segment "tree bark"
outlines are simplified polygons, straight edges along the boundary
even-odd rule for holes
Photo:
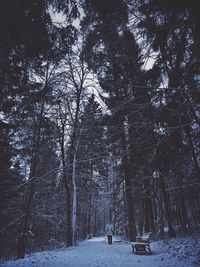
[[[33,152],[31,164],[31,168],[29,178],[30,181],[29,186],[24,214],[24,223],[23,221],[17,248],[17,258],[24,258],[26,250],[28,234],[28,230],[30,218],[30,213],[34,190],[34,186],[36,178],[37,159],[40,143],[41,132],[41,128],[42,118],[44,110],[44,102],[43,100],[42,105],[39,119],[38,126],[36,132],[34,136],[33,147]]]
[[[77,216],[77,194],[76,177],[76,152],[75,150],[73,161],[73,165],[72,182],[72,245],[75,245],[76,239],[76,232]]]
[[[66,195],[66,202],[67,208],[66,206],[67,222],[67,233],[66,240],[67,246],[71,246],[72,244],[72,227],[71,223],[72,219],[71,198],[70,182],[68,178],[66,162],[65,151],[64,141],[65,137],[65,122],[64,120],[63,122],[61,118],[61,131],[62,130],[60,139],[59,140],[61,152],[61,157],[63,173],[63,179],[65,187]],[[58,134],[59,132],[59,125],[58,127]]]
[[[188,140],[190,148],[192,153],[192,157],[194,164],[195,169],[197,174],[197,176],[200,182],[200,169],[197,158],[193,142],[190,129],[188,126],[186,129],[186,133],[188,137]]]
[[[124,173],[125,181],[125,190],[126,200],[128,219],[128,225],[129,235],[130,241],[135,241],[136,239],[136,228],[135,215],[133,199],[132,195],[132,191],[131,186],[132,186],[130,174],[129,169],[129,165],[127,152],[125,135],[124,128],[123,126],[121,137],[122,155],[122,165]]]
[[[187,231],[188,229],[189,224],[188,217],[186,209],[184,193],[182,187],[183,187],[183,183],[182,178],[180,174],[178,174],[178,184],[180,187],[179,196],[179,200],[181,211],[181,220],[182,230]]]
[[[154,232],[155,230],[154,219],[153,206],[152,201],[152,197],[150,188],[149,179],[150,175],[149,177],[147,169],[146,167],[144,170],[145,177],[144,182],[144,191],[145,197],[144,201],[145,211],[145,217],[144,215],[145,221],[145,232],[150,232],[150,231]]]
[[[170,210],[168,200],[167,194],[165,188],[164,179],[162,175],[160,173],[159,178],[160,186],[162,194],[163,200],[165,211],[166,219],[168,223],[168,229],[169,227],[168,233],[169,237],[175,237],[176,235],[176,233],[172,224],[172,219]]]

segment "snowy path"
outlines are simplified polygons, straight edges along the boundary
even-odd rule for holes
[[[7,267],[191,267],[186,263],[181,262],[171,255],[165,251],[162,251],[161,247],[156,243],[151,244],[153,255],[136,255],[132,253],[131,245],[129,243],[119,242],[115,242],[111,245],[107,244],[105,237],[101,237],[97,238],[93,238],[86,241],[80,242],[79,246],[71,248],[63,249],[64,250],[49,251],[37,253],[31,255],[22,260],[12,261],[7,262],[0,266]]]

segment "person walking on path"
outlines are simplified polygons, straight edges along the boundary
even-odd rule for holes
[[[113,226],[111,222],[109,222],[106,226],[106,232],[108,240],[108,243],[109,245],[112,244],[112,240],[113,230]]]

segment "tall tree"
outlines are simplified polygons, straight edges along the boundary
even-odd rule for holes
[[[120,140],[122,155],[122,166],[124,173],[128,215],[129,235],[131,240],[134,240],[136,236],[136,230],[134,210],[134,204],[132,194],[132,178],[134,175],[131,171],[129,157],[128,137],[127,130],[132,123],[128,114],[133,111],[128,101],[138,97],[135,87],[142,84],[141,79],[143,76],[141,70],[142,61],[141,61],[139,49],[133,35],[126,26],[128,19],[127,7],[124,1],[118,1],[115,4],[113,1],[109,1],[103,4],[98,1],[85,1],[86,18],[83,24],[83,30],[86,25],[93,25],[93,28],[87,34],[86,51],[89,56],[86,59],[90,67],[98,74],[98,78],[101,86],[110,96],[105,101],[112,113],[112,119],[119,131],[118,137]],[[90,20],[87,16],[88,12],[90,15]],[[101,42],[99,42],[99,38],[101,38]]]

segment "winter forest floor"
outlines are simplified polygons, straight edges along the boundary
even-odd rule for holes
[[[132,253],[131,243],[123,241],[119,242],[119,239],[114,238],[112,245],[108,245],[105,237],[98,237],[80,242],[78,246],[59,250],[40,252],[29,255],[24,259],[9,261],[0,264],[1,267],[74,267],[117,267],[185,267],[200,266],[200,245],[199,238],[188,237],[186,238],[178,238],[165,241],[161,241],[151,242],[151,247],[153,255],[136,255]]]

